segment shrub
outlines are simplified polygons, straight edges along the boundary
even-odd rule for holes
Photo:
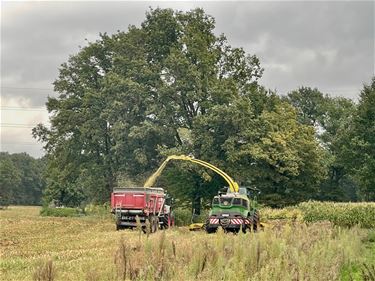
[[[201,214],[199,215],[194,215],[193,217],[191,210],[189,209],[182,208],[178,208],[174,210],[175,218],[175,222],[176,226],[184,226],[188,225],[192,223],[203,223],[207,220],[209,210],[201,210]]]
[[[80,210],[76,208],[70,208],[66,207],[62,208],[57,208],[43,207],[41,211],[40,210],[40,215],[43,216],[63,217],[75,217],[83,215],[83,212]]]
[[[174,212],[175,218],[175,222],[176,226],[185,226],[191,223],[191,221],[192,215],[190,210],[186,209],[175,209]]]
[[[86,205],[85,209],[84,207],[85,214],[90,215],[105,217],[110,216],[110,208],[109,203],[104,203],[103,205],[91,204]]]

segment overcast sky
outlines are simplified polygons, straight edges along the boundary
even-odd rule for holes
[[[233,46],[241,46],[249,53],[259,57],[265,70],[261,83],[267,87],[284,94],[303,85],[315,87],[328,94],[356,99],[364,83],[369,83],[374,73],[375,60],[374,55],[374,1],[357,2],[339,1],[281,1],[277,2],[263,1],[215,2],[82,2],[7,2],[1,1],[1,151],[8,151],[12,153],[25,151],[35,157],[43,155],[41,147],[31,136],[31,129],[36,123],[49,121],[44,105],[48,95],[54,95],[51,83],[57,78],[59,65],[67,60],[69,56],[78,52],[80,46],[86,46],[85,38],[91,41],[97,39],[99,32],[113,33],[119,30],[126,30],[129,24],[139,25],[144,19],[148,6],[186,10],[201,7],[216,19],[216,34],[224,33]]]

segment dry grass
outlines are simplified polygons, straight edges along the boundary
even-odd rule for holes
[[[358,228],[342,229],[327,223],[279,225],[258,233],[233,235],[220,232],[216,234],[208,235],[202,232],[190,232],[185,228],[163,231],[147,236],[135,231],[115,231],[114,223],[110,219],[93,217],[63,218],[39,217],[37,207],[12,207],[0,212],[1,238],[1,280],[47,280],[43,274],[52,273],[54,280],[239,280],[338,280],[341,268],[348,263],[361,261],[361,253],[363,246],[361,239],[366,235],[366,231]]]

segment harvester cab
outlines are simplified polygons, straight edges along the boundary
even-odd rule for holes
[[[258,189],[251,187],[239,187],[238,192],[233,192],[233,190],[229,188],[220,190],[217,196],[213,197],[212,206],[205,228],[208,233],[216,232],[219,227],[221,227],[228,232],[238,232],[242,229],[243,232],[250,230],[256,231],[259,224],[259,216],[257,200],[257,195],[260,193]]]

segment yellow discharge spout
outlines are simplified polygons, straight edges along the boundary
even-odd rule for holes
[[[189,161],[200,165],[210,169],[217,173],[218,174],[223,177],[228,184],[231,191],[234,192],[238,192],[239,188],[238,184],[227,174],[226,173],[215,166],[207,162],[197,159],[184,155],[171,155],[162,163],[155,173],[148,178],[144,185],[144,187],[151,187],[164,169],[169,161],[172,160],[178,160]]]

